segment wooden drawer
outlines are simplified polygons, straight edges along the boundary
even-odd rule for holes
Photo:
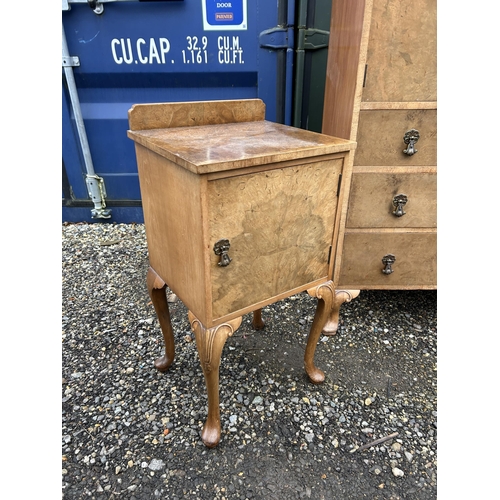
[[[435,166],[437,162],[437,109],[383,109],[381,110],[364,110],[360,112],[359,124],[357,136],[358,145],[354,159],[354,165],[367,166]],[[402,151],[407,147],[404,141],[405,133],[413,128],[419,132],[420,136],[415,146],[417,151],[414,155],[409,156]]]
[[[404,171],[394,169],[390,172],[355,172],[352,178],[346,227],[351,228],[413,228],[437,227],[437,186],[435,169],[430,170],[415,167],[415,171]],[[394,214],[398,212],[395,197],[402,194],[406,195],[407,200],[402,208],[404,215],[398,216]]]
[[[437,241],[436,232],[382,232],[360,231],[358,232],[346,232],[344,240],[340,275],[338,284],[338,288],[358,289],[375,289],[379,288],[390,289],[435,288],[437,284]],[[394,255],[396,259],[392,267],[392,274],[383,274],[384,265],[381,258],[389,254]]]

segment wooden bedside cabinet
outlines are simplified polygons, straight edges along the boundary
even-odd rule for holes
[[[349,198],[343,211],[345,231],[341,236],[334,274],[339,299],[330,321],[330,334],[337,329],[338,310],[343,299],[349,300],[363,289],[436,289],[437,283],[437,144],[436,0],[333,0],[323,123],[322,133],[357,141]]]
[[[305,351],[305,369],[312,383],[321,383],[324,373],[313,364],[314,351],[323,326],[333,307],[334,291],[332,279],[336,245],[341,232],[339,207],[350,179],[350,156],[354,142],[265,121],[265,105],[259,98],[250,100],[149,104],[135,105],[129,112],[129,136],[135,143],[150,263],[148,289],[159,318],[165,341],[165,355],[154,363],[159,370],[167,370],[173,361],[174,346],[165,292],[166,283],[188,308],[208,391],[208,417],[202,432],[202,439],[207,446],[214,446],[220,441],[220,428],[218,376],[221,353],[226,340],[240,324],[242,314],[254,312],[254,327],[262,327],[260,308],[305,290],[318,298],[318,306]]]

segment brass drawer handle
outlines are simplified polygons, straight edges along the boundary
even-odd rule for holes
[[[418,141],[420,137],[419,131],[415,129],[411,129],[405,133],[404,138],[403,137],[404,142],[407,146],[407,148],[403,150],[403,154],[404,153],[410,156],[414,154],[419,151],[415,147],[415,145]]]
[[[391,254],[387,254],[382,258],[382,262],[385,266],[382,272],[387,275],[392,274],[394,271],[391,266],[395,263],[396,258],[395,256]]]
[[[408,199],[407,195],[403,194],[399,194],[394,196],[392,203],[395,208],[396,209],[392,212],[395,216],[400,217],[406,214],[406,213],[403,209],[403,208],[406,204],[408,200]]]
[[[230,247],[230,243],[228,239],[222,239],[217,241],[214,245],[213,250],[216,255],[220,256],[220,261],[218,262],[218,266],[225,267],[233,260],[229,257],[228,252]]]

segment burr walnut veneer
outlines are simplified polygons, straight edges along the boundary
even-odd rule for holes
[[[237,101],[218,101],[135,105],[129,112],[129,136],[135,143],[150,263],[147,280],[149,292],[158,315],[165,342],[165,355],[156,361],[157,368],[163,371],[168,369],[174,358],[174,345],[165,291],[166,283],[188,308],[208,392],[208,416],[202,432],[203,443],[214,447],[220,439],[219,390],[219,363],[225,341],[240,324],[242,314],[254,312],[254,328],[262,328],[261,307],[305,290],[320,299],[305,351],[305,369],[313,383],[323,382],[324,373],[314,365],[313,356],[320,333],[332,309],[335,295],[332,277],[337,245],[341,228],[339,224],[344,188],[350,181],[349,159],[354,142],[278,124],[264,120],[264,103],[258,99]]]

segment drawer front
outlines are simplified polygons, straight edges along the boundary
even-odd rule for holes
[[[355,289],[372,288],[392,288],[397,289],[417,287],[435,287],[437,283],[437,240],[435,232],[391,232],[354,232],[345,234],[340,275],[338,287],[347,287]],[[391,266],[393,271],[390,275],[382,273],[385,266],[381,259],[390,254],[395,256],[395,261]]]
[[[328,276],[329,269],[328,258],[333,235],[337,205],[337,189],[344,159],[334,159],[240,176],[220,179],[208,182],[208,188],[210,264],[213,320]],[[219,259],[211,249],[219,239],[228,239],[230,243],[228,254],[232,261],[224,267],[218,265]]]
[[[416,172],[394,173],[356,172],[352,178],[347,219],[347,228],[412,228],[437,227],[437,190],[436,173],[420,173]]]
[[[437,110],[433,109],[393,110],[383,109],[385,110],[364,110],[360,111],[357,138],[358,144],[354,159],[354,165],[367,166],[435,166],[437,162]],[[402,152],[408,147],[404,140],[406,132],[414,129],[418,131],[419,137],[415,145],[416,152],[411,156]]]

